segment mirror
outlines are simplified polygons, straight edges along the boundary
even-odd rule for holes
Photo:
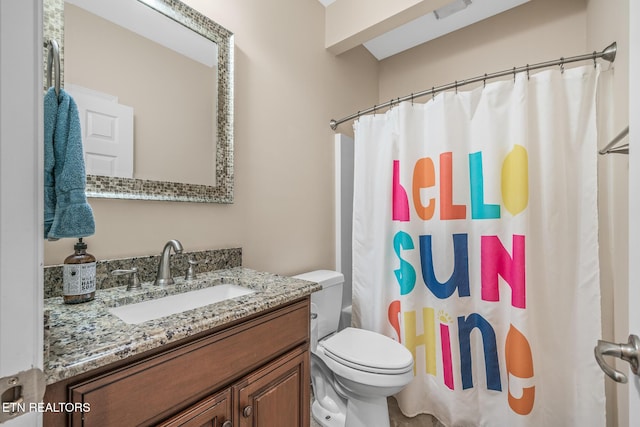
[[[65,65],[63,85],[78,103],[83,127],[87,174],[87,197],[229,203],[233,203],[233,34],[186,5],[176,0],[45,0],[45,38],[57,35],[49,29],[59,20],[64,35],[61,53]],[[49,12],[47,3],[62,2],[63,15]],[[108,141],[106,151],[94,154],[102,139]],[[110,153],[117,139],[119,150],[117,154]],[[110,161],[112,155],[118,158],[117,162]],[[135,45],[142,49],[133,51]]]

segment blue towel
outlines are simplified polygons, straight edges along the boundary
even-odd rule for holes
[[[51,240],[62,238],[76,238],[89,236],[95,233],[95,224],[92,210],[87,201],[85,192],[86,180],[80,122],[77,106],[71,96],[62,89],[57,99],[53,89],[49,89],[45,97],[45,233],[47,238]],[[50,122],[54,122],[52,144],[49,144]],[[57,112],[49,111],[53,106],[52,98],[57,104]],[[51,216],[51,203],[55,201],[55,207]],[[53,192],[50,190],[53,183]]]
[[[44,100],[44,238],[47,238],[54,219],[56,202],[54,184],[54,168],[55,162],[53,148],[54,133],[57,119],[58,109],[58,100],[54,88],[50,88],[45,95]]]

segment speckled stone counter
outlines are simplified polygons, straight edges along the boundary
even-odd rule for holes
[[[127,291],[122,287],[99,290],[94,301],[75,305],[63,304],[61,296],[45,299],[44,306],[49,322],[45,346],[48,352],[45,356],[45,372],[47,385],[185,338],[204,331],[224,325],[302,298],[320,289],[321,285],[306,281],[238,267],[199,274],[197,279],[187,281],[179,277],[174,277],[177,284],[165,287],[157,287],[146,281],[141,290]],[[223,282],[237,284],[254,290],[254,293],[139,324],[127,324],[109,312],[109,308],[217,285]]]

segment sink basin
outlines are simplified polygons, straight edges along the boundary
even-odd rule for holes
[[[137,303],[111,308],[108,311],[112,313],[128,324],[136,324],[175,314],[223,301],[229,299],[251,294],[256,291],[234,284],[222,284],[191,291]]]

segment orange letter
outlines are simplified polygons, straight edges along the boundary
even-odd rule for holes
[[[526,415],[530,413],[533,408],[535,397],[535,386],[527,387],[523,387],[522,384],[512,384],[512,376],[518,380],[524,382],[530,382],[534,375],[533,368],[533,363],[531,351],[528,341],[523,334],[511,325],[506,340],[505,349],[506,365],[508,377],[509,390],[508,399],[509,405],[513,411],[521,415]],[[520,389],[520,397],[514,397],[511,390],[515,388]]]
[[[444,220],[459,219],[466,219],[466,205],[453,205],[453,195],[452,182],[453,178],[452,163],[452,152],[447,152],[440,155],[440,219]]]
[[[413,192],[412,190],[414,206],[419,217],[424,220],[428,220],[432,218],[434,213],[435,207],[434,199],[430,198],[427,206],[422,205],[421,198],[421,189],[435,186],[435,171],[433,162],[431,158],[427,157],[418,160],[415,164],[413,178]]]

